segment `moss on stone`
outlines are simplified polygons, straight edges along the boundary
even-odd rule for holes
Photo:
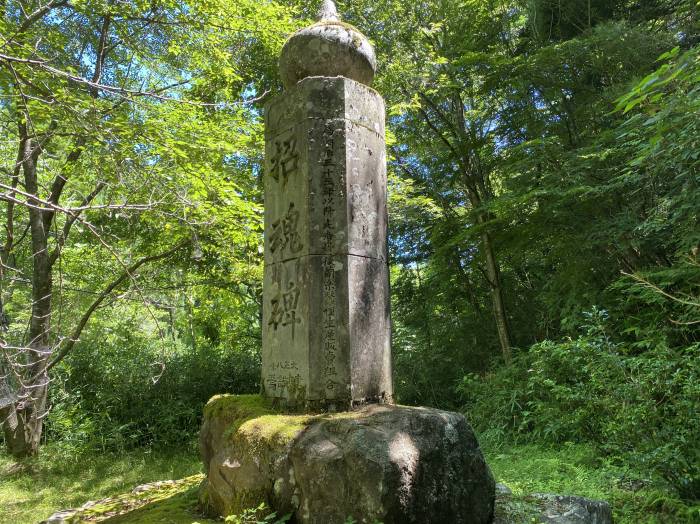
[[[225,512],[223,512],[223,516],[239,515],[254,508],[256,508],[263,504],[267,505],[269,503],[267,493],[267,491],[262,489],[258,490],[240,489],[235,491],[232,499],[226,502]]]
[[[186,490],[152,502],[139,508],[108,519],[103,521],[112,524],[191,524],[195,523],[202,524],[220,522],[220,520],[211,520],[202,516],[197,509],[197,490],[194,486]]]
[[[276,414],[274,415],[266,415],[247,421],[239,427],[238,432],[250,440],[257,440],[274,441],[280,443],[286,443],[292,440],[312,422],[318,416],[310,415],[288,415]]]
[[[266,399],[259,395],[218,395],[209,400],[204,409],[204,413],[205,419],[217,419],[227,427],[226,436],[233,435],[238,429],[243,424],[247,421],[262,416],[275,413],[275,411]]]
[[[259,395],[219,395],[212,398],[206,405],[204,409],[205,419],[218,418],[228,426],[226,434],[230,438],[237,434],[249,441],[259,443],[265,441],[280,443],[286,443],[290,441],[311,423],[315,416],[306,414],[294,415],[283,414],[274,409],[269,401]]]
[[[236,418],[252,418],[272,413],[273,409],[268,401],[260,395],[216,395],[209,400],[205,406],[204,411],[205,417],[217,416],[221,415],[232,416]]]
[[[217,418],[227,426],[226,437],[232,437],[237,433],[246,440],[253,442],[261,442],[266,441],[285,444],[290,441],[316,420],[336,420],[359,419],[366,417],[367,413],[360,411],[345,411],[334,413],[308,414],[310,413],[290,414],[276,408],[271,401],[260,395],[218,395],[211,398],[204,408],[205,419]],[[378,409],[390,409],[390,406],[384,406],[379,405]]]
[[[541,508],[523,496],[498,494],[496,499],[495,508],[495,512],[493,524],[503,524],[524,523],[541,522],[540,517],[542,514]]]
[[[141,486],[141,490],[124,494],[94,503],[88,503],[84,506],[73,511],[73,516],[66,521],[79,522],[97,521],[113,523],[137,523],[147,524],[158,523],[181,524],[190,524],[196,521],[202,524],[216,521],[203,519],[197,510],[197,485],[201,483],[204,475],[196,475],[179,480],[162,482]]]

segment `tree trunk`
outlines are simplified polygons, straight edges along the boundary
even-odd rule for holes
[[[474,286],[468,273],[461,260],[460,254],[456,246],[451,251],[451,257],[456,270],[461,276],[464,282],[465,292],[470,303],[476,314],[480,316],[482,313],[482,309],[474,290]]]
[[[512,363],[511,336],[503,293],[499,267],[491,234],[485,229],[485,225],[490,219],[489,215],[480,210],[477,214],[477,222],[482,227],[481,238],[481,245],[486,265],[486,275],[490,289],[492,308],[502,354],[504,361],[508,364]],[[473,208],[479,209],[482,204],[482,200],[476,189],[469,184],[468,174],[466,180],[467,195]]]
[[[489,282],[493,312],[499,338],[502,354],[506,363],[510,364],[512,359],[510,329],[507,319],[505,304],[503,296],[500,274],[500,269],[496,258],[492,240],[488,231],[481,234],[483,248],[486,261],[486,270]]]
[[[477,141],[468,127],[464,111],[464,104],[460,95],[455,93],[452,99],[453,108],[455,112],[456,132],[456,142],[461,147],[454,152],[461,152],[460,159],[460,164],[463,170],[464,186],[473,209],[476,210],[478,223],[482,229],[481,235],[482,247],[486,264],[486,274],[490,290],[492,307],[502,354],[505,362],[509,365],[512,361],[511,340],[510,331],[503,294],[499,267],[492,238],[486,226],[491,217],[489,213],[480,209],[483,203],[488,201],[491,197],[487,176],[484,170],[477,150],[472,144]]]
[[[18,393],[14,402],[0,410],[5,438],[8,451],[15,459],[37,454],[39,447],[47,405],[48,381],[47,364],[51,354],[50,337],[50,328],[52,284],[51,265],[48,250],[48,227],[51,223],[45,219],[45,213],[50,211],[43,209],[40,202],[30,199],[29,204],[30,233],[31,237],[33,262],[32,287],[32,312],[28,334],[29,338],[23,367],[28,371],[19,379]],[[21,126],[20,133],[25,138],[22,165],[27,194],[38,195],[37,162],[41,148],[32,139],[26,139],[26,129]]]
[[[46,388],[43,387],[43,403],[27,402],[23,402],[24,406],[20,408],[18,404],[12,404],[0,410],[0,415],[3,421],[3,431],[7,452],[16,459],[21,459],[38,453],[43,427],[43,412],[38,412],[39,407],[44,411],[46,404]]]

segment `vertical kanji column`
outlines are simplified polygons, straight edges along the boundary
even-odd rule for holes
[[[392,398],[389,296],[387,255],[386,162],[384,135],[384,104],[380,95],[364,83],[366,52],[358,60],[357,31],[326,17],[319,23],[294,35],[284,47],[280,69],[288,89],[266,107],[265,220],[265,269],[263,299],[263,386],[265,394],[281,406],[297,409],[343,410],[366,402],[390,402]]]

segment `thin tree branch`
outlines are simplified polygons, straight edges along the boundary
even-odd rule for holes
[[[419,111],[422,115],[426,123],[430,128],[437,136],[448,148],[452,152],[454,156],[456,161],[461,165],[463,164],[461,156],[449,140],[437,127],[432,121],[430,117],[424,108],[420,107]]]
[[[9,45],[18,36],[25,32],[33,24],[54,9],[68,5],[68,0],[51,0],[50,2],[34,11],[33,13],[29,14],[25,20],[13,34],[9,38],[5,40],[4,46]]]
[[[81,318],[70,338],[64,339],[65,345],[58,352],[54,358],[48,365],[47,370],[51,369],[67,356],[74,346],[88,322],[92,314],[111,293],[128,279],[132,278],[133,273],[145,264],[168,258],[191,242],[188,240],[177,245],[171,249],[162,253],[142,258],[127,268],[121,275],[105,288],[105,289],[93,302]]]
[[[79,217],[82,211],[81,209],[73,213],[68,215],[62,231],[57,240],[57,244],[50,257],[49,262],[52,267],[58,258],[72,227]],[[106,186],[106,183],[101,181],[97,185],[93,191],[83,199],[80,207],[86,208]]]
[[[25,59],[0,53],[0,61],[4,61],[9,64],[14,63],[19,63],[38,67],[54,75],[63,77],[74,83],[85,85],[90,90],[94,89],[111,93],[126,98],[151,98],[167,102],[171,102],[189,105],[199,107],[212,107],[217,108],[238,107],[242,105],[249,105],[257,101],[259,98],[244,99],[237,103],[221,103],[217,102],[211,103],[201,102],[165,96],[158,94],[173,88],[189,83],[192,79],[178,81],[172,84],[155,89],[151,91],[136,90],[98,83],[76,75],[60,70],[48,65],[46,60]]]
[[[80,158],[83,152],[87,139],[83,136],[79,136],[76,140],[73,148],[67,158],[64,167],[54,180],[48,201],[58,206],[64,188],[67,182],[67,166],[75,164]],[[99,84],[106,56],[105,48],[108,36],[110,22],[110,18],[107,14],[103,19],[97,51],[97,56],[92,80],[92,84]],[[50,211],[44,214],[45,228],[48,230],[55,213]],[[93,98],[97,99],[99,95],[99,90],[94,87],[90,89],[90,93]]]
[[[622,271],[622,274],[631,278],[644,286],[669,299],[680,304],[700,308],[700,302],[694,301],[685,300],[672,295],[640,276],[639,275]]]

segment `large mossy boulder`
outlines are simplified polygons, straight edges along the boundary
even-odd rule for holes
[[[211,512],[224,516],[238,513],[264,502],[280,515],[292,514],[292,521],[300,523],[344,524],[349,517],[360,523],[433,523],[460,522],[479,524],[492,521],[496,485],[471,429],[461,414],[431,409],[380,405],[368,406],[353,412],[318,415],[286,415],[275,413],[259,396],[217,396],[207,404],[199,442],[207,476],[202,486],[200,500]]]

